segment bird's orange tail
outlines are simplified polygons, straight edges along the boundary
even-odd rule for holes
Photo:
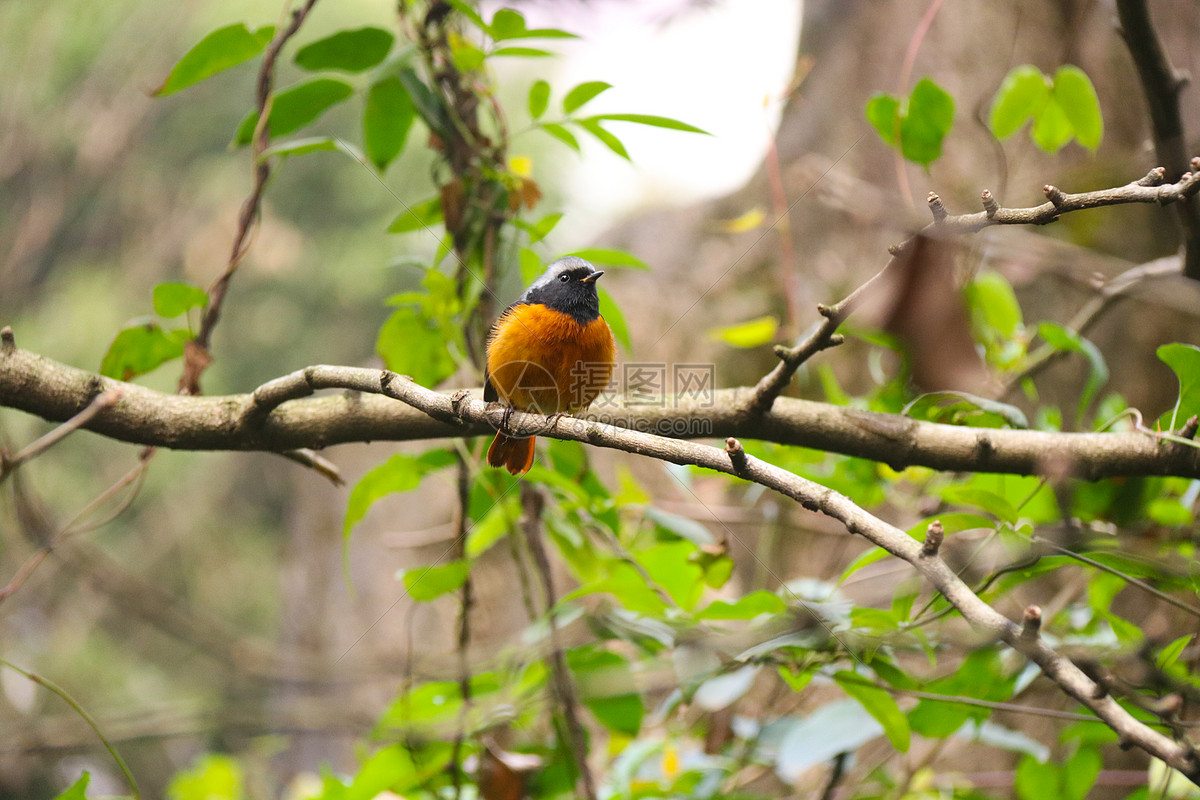
[[[516,438],[510,437],[499,431],[489,448],[487,455],[488,464],[493,467],[505,467],[512,475],[522,475],[530,469],[533,463],[535,450],[534,445],[536,437]]]

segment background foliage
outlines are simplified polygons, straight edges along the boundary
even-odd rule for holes
[[[1118,796],[1163,794],[1167,775],[1084,714],[1023,658],[972,631],[941,596],[860,540],[743,482],[551,440],[524,482],[479,467],[482,441],[338,448],[327,455],[351,481],[343,490],[271,454],[157,454],[115,520],[86,534],[72,515],[135,465],[131,449],[81,434],[7,481],[0,562],[12,576],[49,535],[71,532],[52,560],[0,605],[6,662],[50,678],[57,691],[3,671],[0,796],[95,797],[126,792],[121,772],[72,703],[87,711],[148,796],[309,798],[575,796],[580,746],[555,671],[563,668],[580,706],[588,764],[603,797],[771,797],[827,785],[851,796],[1086,796],[1098,786]],[[5,7],[6,62],[26,67],[5,115],[3,315],[28,350],[172,391],[188,358],[209,394],[241,391],[308,363],[378,363],[428,386],[478,385],[481,343],[494,314],[554,257],[572,252],[619,272],[601,303],[628,360],[715,361],[722,386],[754,381],[774,363],[767,344],[795,336],[816,318],[808,309],[852,289],[908,224],[907,181],[923,180],[953,202],[998,179],[1034,205],[1041,183],[1117,186],[1145,174],[1143,113],[1116,102],[1133,86],[1061,22],[1038,35],[1016,27],[1011,60],[981,55],[968,79],[935,57],[895,88],[898,53],[876,56],[887,82],[847,83],[828,47],[806,40],[777,142],[745,189],[677,223],[646,213],[646,230],[617,229],[588,249],[556,236],[569,204],[557,165],[561,156],[631,160],[633,125],[680,138],[706,134],[683,120],[606,105],[606,80],[561,85],[543,65],[578,32],[532,22],[537,10],[452,3],[316,8],[279,54],[267,109],[253,106],[263,55],[291,18],[274,7],[210,8],[188,21],[133,4]],[[1164,698],[1184,703],[1167,721],[1184,725],[1196,690],[1195,480],[1141,476],[1096,482],[908,468],[751,440],[746,451],[845,494],[919,538],[939,519],[953,564],[984,598],[1015,619],[1031,603],[1044,607],[1043,632],[1080,661],[1113,671],[1131,712],[1161,723]],[[1187,285],[1140,299],[1133,317],[1081,335],[1068,314],[1092,270],[1110,274],[1174,248],[1160,209],[1120,208],[1067,216],[1057,230],[970,240],[957,268],[966,337],[983,358],[984,382],[948,391],[913,380],[924,353],[905,347],[885,318],[867,315],[845,327],[851,343],[801,370],[799,393],[832,403],[966,426],[1070,430],[1132,429],[1137,418],[1173,431],[1200,408],[1200,359]],[[248,256],[228,254],[254,165],[272,164]],[[236,266],[208,366],[187,351],[215,303],[211,280]],[[805,35],[873,36],[866,17],[817,5]],[[921,52],[962,33],[961,16],[996,14],[978,5],[942,13]],[[854,135],[820,137],[792,117],[816,106]],[[551,551],[558,597],[550,624],[535,541]],[[31,418],[4,415],[5,449],[42,430]],[[1065,57],[1022,64],[1042,35],[1058,43]],[[911,11],[877,11],[905,38],[916,28]],[[44,28],[59,32],[52,49],[35,44]],[[111,102],[140,92],[132,112]],[[1002,166],[977,168],[985,150]]]

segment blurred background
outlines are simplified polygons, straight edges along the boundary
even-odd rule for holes
[[[521,110],[531,81],[607,80],[616,87],[596,101],[596,111],[662,113],[707,129],[711,138],[648,129],[623,132],[633,163],[586,144],[581,157],[538,135],[515,136],[511,153],[530,157],[547,209],[565,214],[547,246],[551,255],[588,246],[625,248],[652,267],[604,278],[630,325],[633,345],[623,360],[714,363],[719,387],[751,384],[774,365],[769,347],[740,351],[705,334],[712,328],[773,314],[792,337],[816,321],[815,303],[835,301],[884,264],[887,247],[926,222],[925,194],[936,190],[953,214],[977,210],[983,187],[1008,206],[1038,205],[1046,182],[1076,192],[1130,182],[1155,166],[1140,85],[1114,24],[1112,4],[1098,0],[961,1],[941,6],[923,38],[913,39],[929,4],[891,0],[519,2],[529,22],[578,32],[557,59],[503,68],[496,74],[501,103]],[[140,776],[170,776],[205,751],[233,751],[281,786],[323,765],[352,770],[356,746],[407,676],[452,677],[455,602],[401,603],[396,570],[436,560],[452,537],[453,478],[448,476],[377,504],[349,541],[349,582],[342,573],[342,523],[348,491],[279,457],[264,454],[167,452],[157,455],[135,499],[113,521],[61,547],[0,609],[0,655],[55,680],[96,716]],[[0,324],[12,325],[19,347],[95,371],[117,329],[151,311],[151,288],[170,279],[206,286],[223,268],[250,177],[248,154],[228,144],[252,101],[255,70],[246,64],[165,99],[150,97],[180,55],[208,31],[231,22],[271,24],[281,6],[259,1],[178,3],[57,1],[0,4]],[[261,228],[229,294],[204,383],[208,394],[238,393],[310,363],[371,365],[386,296],[418,286],[411,260],[428,259],[439,244],[428,234],[386,235],[398,203],[367,170],[334,153],[284,163],[268,186]],[[1028,320],[1064,320],[1089,296],[1093,279],[1175,251],[1174,217],[1149,206],[1076,213],[1046,229],[990,231],[969,241],[973,262],[1001,272],[1017,287]],[[121,791],[119,778],[80,717],[13,671],[0,671],[0,798],[50,797],[88,768],[98,794]],[[0,497],[0,583],[6,583],[33,550],[39,532],[54,531],[137,463],[138,449],[80,433],[18,473]],[[1010,67],[1080,65],[1098,88],[1106,137],[1094,155],[1073,144],[1052,157],[1019,136],[1000,146],[985,128],[988,104]],[[1195,341],[1199,293],[1181,281],[1148,285],[1091,333],[1109,359],[1110,387],[1152,417],[1168,407],[1178,387],[1153,350],[1166,341]],[[736,532],[735,561],[773,530],[769,564],[785,578],[835,575],[862,547],[825,522],[759,495],[730,499],[724,482],[696,481],[695,492]],[[930,171],[898,162],[864,120],[863,105],[877,91],[904,93],[929,74],[959,100],[954,129]],[[478,572],[474,654],[510,645],[530,620],[506,597],[511,567],[498,554]],[[393,27],[390,2],[320,3],[279,66],[277,86],[296,80],[293,49],[348,24]],[[1200,7],[1192,0],[1161,0],[1153,10],[1175,66],[1200,75]],[[654,463],[606,453],[597,457],[610,476],[627,467],[672,512],[711,524],[711,517]],[[408,203],[431,193],[428,154],[410,151],[385,174],[387,186]],[[882,379],[866,367],[867,344],[855,341],[824,358],[847,391],[863,391]],[[393,452],[423,449],[377,442],[327,450],[350,484]],[[15,450],[50,427],[26,415],[2,411],[0,445]],[[1042,396],[1075,396],[1085,367],[1066,361],[1046,377]],[[362,109],[344,105],[323,116],[313,130],[354,138]],[[171,392],[178,378],[176,362],[138,381]],[[1200,130],[1200,106],[1190,85],[1182,102],[1187,130]],[[795,391],[820,400],[813,376],[804,373]],[[738,581],[769,581],[742,558]],[[847,587],[847,591],[886,596],[888,583]],[[897,82],[907,54],[913,63],[907,86]],[[449,383],[479,385],[466,371]]]

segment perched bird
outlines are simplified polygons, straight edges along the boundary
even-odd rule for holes
[[[595,281],[604,274],[579,257],[564,257],[554,262],[497,320],[488,339],[484,399],[488,401],[503,400],[510,408],[549,415],[579,412],[587,408],[608,384],[614,367],[615,345],[612,332],[600,313]],[[533,464],[535,437],[513,437],[500,430],[488,449],[488,465],[505,468],[514,475],[526,473]]]

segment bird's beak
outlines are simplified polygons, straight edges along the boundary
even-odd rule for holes
[[[604,273],[604,271],[596,271],[581,279],[580,278],[580,282],[586,284],[593,283],[601,277]]]

